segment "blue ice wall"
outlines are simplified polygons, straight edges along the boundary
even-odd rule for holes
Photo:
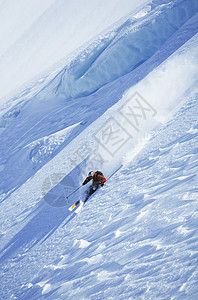
[[[167,1],[158,1],[154,0],[147,8],[146,12],[147,16],[130,18],[116,30],[112,31],[105,37],[95,41],[73,61],[69,65],[65,67],[56,79],[55,89],[54,90],[56,94],[63,94],[68,98],[74,98],[89,95],[108,83],[134,70],[155,54],[169,38],[198,12],[198,0],[171,1],[167,3]]]

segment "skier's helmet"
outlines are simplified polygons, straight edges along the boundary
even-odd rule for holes
[[[92,172],[91,170],[88,174],[88,177],[93,178],[94,174],[93,170]]]

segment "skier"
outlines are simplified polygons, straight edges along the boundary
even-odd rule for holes
[[[99,187],[99,186],[103,186],[106,181],[106,178],[104,176],[102,172],[98,171],[95,172],[91,171],[88,174],[88,176],[84,181],[82,184],[82,185],[86,185],[89,181],[93,180],[92,185],[90,187],[88,193],[87,191],[87,196],[86,200],[87,200],[89,196],[93,194]]]

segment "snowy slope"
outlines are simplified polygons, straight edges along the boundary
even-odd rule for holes
[[[9,191],[19,186],[66,146],[81,132],[115,103],[122,98],[124,92],[155,68],[184,43],[197,31],[198,15],[196,14],[191,18],[195,11],[193,6],[189,8],[189,2],[179,2],[179,7],[175,6],[172,14],[172,5],[162,6],[153,5],[153,9],[146,13],[146,21],[142,21],[135,32],[142,45],[139,50],[139,56],[147,45],[143,43],[148,34],[148,28],[147,23],[150,17],[152,22],[157,13],[156,25],[154,29],[150,29],[150,37],[154,36],[157,29],[161,30],[161,23],[165,16],[171,24],[176,21],[171,37],[169,37],[170,33],[166,36],[167,41],[163,44],[164,38],[159,42],[159,46],[152,56],[145,60],[145,52],[142,56],[142,63],[137,59],[139,66],[131,65],[131,72],[120,62],[120,72],[126,74],[115,81],[111,60],[118,61],[117,54],[114,49],[126,47],[126,39],[134,33],[133,16],[132,14],[132,26],[130,21],[123,23],[122,29],[116,30],[113,45],[107,50],[107,58],[111,57],[110,64],[107,60],[109,83],[98,79],[103,52],[93,62],[90,68],[90,60],[98,48],[97,43],[89,56],[91,46],[65,68],[38,93],[40,87],[38,82],[32,87],[22,93],[17,99],[13,99],[13,103],[19,102],[2,117],[0,125],[3,131],[1,136],[2,144],[0,151],[1,175],[4,179],[0,184],[0,188],[5,195]],[[180,58],[176,58],[167,69],[165,64],[166,73],[163,79],[163,68],[158,71],[160,76],[156,75],[159,84],[164,85],[161,94],[153,80],[153,90],[144,89],[144,82],[140,87],[135,87],[130,95],[138,91],[148,100],[159,113],[164,114],[171,110],[176,102],[180,102],[176,89],[184,93],[196,76],[196,59],[193,54],[196,50],[196,44],[193,53]],[[68,81],[64,78],[67,68],[78,65],[81,71],[85,72],[81,79],[86,78],[86,74],[93,71],[91,81],[91,86],[87,91],[88,95],[84,97],[79,97],[79,91],[76,98],[70,98],[60,91],[67,88]],[[64,138],[47,148],[45,140],[50,135],[63,130],[73,125],[73,134]],[[90,85],[90,77],[88,76],[84,84],[79,84],[75,74],[72,86],[80,85],[81,90]],[[61,162],[59,167],[64,174],[69,172],[72,167]],[[177,24],[183,24],[185,4],[187,5],[185,17],[190,19],[178,30],[174,29]],[[166,108],[163,103],[170,88],[173,91]],[[80,158],[69,157],[78,164],[86,157],[86,153],[82,153]],[[93,88],[96,89],[95,83],[104,86],[93,94]],[[87,58],[83,64],[81,60],[83,55]],[[175,82],[177,77],[181,78],[177,86]],[[92,134],[97,131],[93,126],[91,130]],[[127,54],[123,53],[123,59],[127,60]],[[98,146],[89,145],[93,150]],[[31,97],[32,93],[37,93],[36,97]],[[140,138],[139,134],[133,140],[136,144],[136,138]],[[155,41],[151,40],[151,45],[155,45]],[[21,173],[21,164],[25,167]],[[126,100],[128,96],[124,97],[122,104]],[[107,74],[106,68],[103,75]],[[100,35],[98,43],[102,39]],[[95,128],[100,126],[96,123]],[[130,55],[133,56],[133,49]],[[108,164],[107,169],[111,170]],[[84,135],[89,134],[84,131]],[[146,85],[151,84],[147,81]],[[67,153],[63,154],[68,157]]]
[[[140,154],[111,179],[108,185],[90,200],[76,218],[62,214],[62,221],[60,215],[61,211],[57,211],[58,221],[49,229],[43,232],[43,225],[40,234],[41,239],[48,233],[49,238],[45,256],[56,251],[56,259],[47,261],[42,269],[17,293],[17,297],[23,299],[78,299],[197,299],[197,278],[198,274],[197,267],[197,226],[198,222],[197,205],[197,194],[198,182],[197,178],[198,154],[197,143],[198,137],[197,110],[198,90],[187,99],[185,104],[172,121],[158,130],[153,132],[151,140]],[[21,231],[21,235],[27,234],[30,224],[36,226],[35,232],[40,231],[40,225],[35,222],[42,216],[38,213]],[[28,248],[40,238],[34,234],[31,241],[23,246]],[[34,249],[35,254],[43,252],[43,243]],[[55,226],[60,225],[57,234],[53,236],[50,235]],[[11,241],[15,244],[18,239],[20,244],[20,234]],[[41,214],[46,213],[46,206]],[[51,214],[48,210],[48,218]],[[16,244],[12,248],[16,250]]]
[[[95,35],[101,33],[78,52],[72,52],[72,59],[62,61],[43,76],[10,99],[1,109],[0,185],[1,196],[1,298],[7,299],[197,299],[197,291],[197,162],[198,154],[197,145],[198,127],[197,122],[198,34],[198,1],[154,1],[136,12],[137,1],[122,9],[119,15],[117,10],[98,32],[91,25],[92,37],[86,32],[87,41]],[[65,198],[79,186],[89,170],[102,169],[107,177],[122,164],[122,168],[88,201],[78,215],[69,212],[68,207],[75,201],[84,197],[86,186],[69,198]],[[133,9],[133,12],[105,31],[99,32]],[[60,58],[62,54],[52,58],[51,63],[34,68],[36,73]],[[56,14],[51,10],[54,20],[51,24],[55,33],[60,24],[55,22]],[[108,15],[115,2],[111,1],[104,13]],[[88,5],[82,15],[94,9]],[[54,1],[60,10],[63,1]],[[78,27],[79,17],[71,24]],[[29,23],[40,14],[38,10]],[[21,84],[25,79],[19,76]],[[35,25],[41,28],[38,20]],[[78,39],[78,48],[82,43]],[[37,48],[37,55],[42,55]]]

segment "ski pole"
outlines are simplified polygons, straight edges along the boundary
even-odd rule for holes
[[[71,195],[66,196],[67,199],[72,195],[78,190],[82,187],[82,185],[79,187],[70,194]]]
[[[120,165],[118,169],[117,169],[108,177],[106,181],[107,181],[116,173],[124,166],[122,165]]]

